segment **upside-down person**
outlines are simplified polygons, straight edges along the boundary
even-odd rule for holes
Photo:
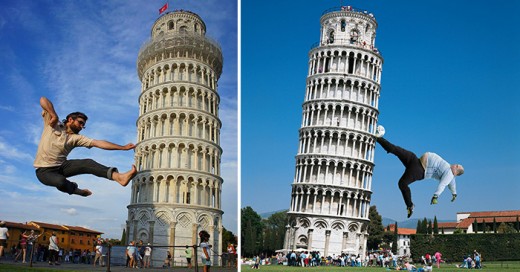
[[[440,182],[431,200],[431,204],[438,204],[438,198],[447,186],[452,193],[452,202],[456,200],[457,195],[456,190],[456,184],[455,177],[464,174],[464,168],[459,164],[453,164],[451,165],[438,155],[436,153],[426,152],[419,158],[412,152],[391,143],[383,138],[385,131],[384,126],[378,125],[375,136],[377,141],[387,153],[391,153],[398,157],[405,167],[405,171],[399,180],[398,184],[403,196],[407,208],[408,218],[412,215],[414,207],[412,200],[411,192],[409,185],[415,181],[432,178]]]

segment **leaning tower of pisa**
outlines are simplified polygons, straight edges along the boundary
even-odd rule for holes
[[[202,230],[208,231],[215,253],[221,254],[222,232],[221,190],[223,181],[220,171],[221,154],[220,137],[221,122],[218,115],[219,103],[219,96],[217,92],[217,83],[222,71],[223,62],[222,51],[218,43],[206,36],[206,26],[201,17],[192,12],[184,10],[167,12],[156,20],[151,29],[151,37],[140,49],[137,62],[137,72],[142,85],[139,100],[139,115],[137,122],[138,137],[135,152],[135,158],[138,173],[132,182],[131,202],[128,206],[127,234],[129,240],[142,240],[155,246],[174,246],[195,245],[199,243],[198,232]],[[158,248],[153,249],[152,258],[156,264],[164,260],[168,249],[174,257],[184,256],[184,248]]]
[[[326,11],[320,19],[321,27],[320,41],[309,51],[309,64],[301,127],[299,131],[299,146],[296,158],[296,169],[292,189],[291,204],[288,214],[288,222],[285,239],[285,248],[292,250],[301,248],[311,251],[319,251],[322,256],[330,256],[344,253],[365,256],[367,238],[368,214],[371,197],[371,189],[375,144],[374,134],[378,116],[378,104],[383,58],[374,45],[377,23],[372,13],[345,6]]]

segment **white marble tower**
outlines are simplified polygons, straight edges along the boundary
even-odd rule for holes
[[[309,51],[309,65],[303,109],[302,123],[299,132],[299,146],[296,158],[296,169],[292,189],[291,206],[288,213],[289,218],[285,240],[285,249],[305,248],[310,251],[319,251],[323,257],[344,253],[365,256],[367,239],[368,215],[371,197],[371,189],[375,144],[374,135],[378,117],[378,103],[383,59],[375,44],[377,22],[371,13],[347,6],[327,10],[320,19],[321,27],[320,42]]]
[[[184,10],[168,12],[157,19],[151,28],[151,39],[144,44],[139,52],[137,63],[137,72],[142,85],[139,100],[139,116],[136,122],[138,135],[135,157],[138,172],[137,176],[133,179],[131,201],[128,207],[127,233],[129,240],[140,240],[158,246],[174,246],[195,245],[199,243],[198,232],[205,229],[211,235],[210,242],[216,254],[221,254],[222,226],[221,192],[223,180],[220,174],[222,150],[220,146],[220,135],[221,123],[218,113],[220,99],[217,90],[217,82],[222,72],[223,60],[222,51],[218,43],[206,36],[206,26],[202,19],[195,13]],[[184,248],[169,249],[165,248],[156,248],[151,255],[156,264],[162,263],[168,249],[176,259],[184,254]],[[217,258],[211,258],[216,263]]]

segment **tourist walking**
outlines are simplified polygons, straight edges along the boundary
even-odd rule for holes
[[[6,226],[6,222],[4,221],[0,221],[0,259],[3,255],[4,257],[4,248],[8,247],[7,246],[7,239],[9,238],[9,234],[8,229]]]
[[[151,258],[151,254],[152,250],[151,245],[149,242],[145,248],[144,261],[144,268],[149,268],[150,266]]]
[[[187,264],[188,269],[191,269],[192,267],[191,261],[192,257],[192,251],[191,247],[187,246],[186,245],[185,253]]]
[[[55,232],[52,232],[52,234],[49,240],[49,265],[56,264],[54,265],[58,265],[60,264],[58,261],[58,254],[59,248],[58,244],[59,242]]]
[[[35,234],[34,230],[31,230],[29,236],[28,234],[27,243],[27,251],[29,255],[29,261],[36,261],[36,258],[33,257],[38,254],[37,253],[36,251],[35,253],[34,246],[38,238],[41,234]]]
[[[440,268],[441,258],[442,260],[442,255],[438,250],[434,255],[436,260],[437,268]]]
[[[20,240],[19,242],[20,246],[20,250],[16,256],[15,258],[15,262],[19,261],[18,260],[18,258],[22,257],[22,263],[24,263],[26,262],[27,244],[27,240],[28,236],[25,232],[20,235]]]
[[[101,267],[103,265],[102,258],[103,246],[101,240],[97,240],[97,243],[95,247],[95,255],[93,264],[94,268],[96,265],[96,261]]]
[[[203,230],[199,232],[199,236],[201,240],[200,246],[202,249],[202,262],[204,265],[203,271],[206,272],[210,272],[211,262],[210,256],[211,245],[209,245],[209,241],[210,235],[208,232]]]

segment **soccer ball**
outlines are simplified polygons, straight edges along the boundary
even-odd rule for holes
[[[385,129],[382,125],[378,125],[376,129],[376,131],[375,135],[378,139],[379,138],[383,137],[385,133]]]

